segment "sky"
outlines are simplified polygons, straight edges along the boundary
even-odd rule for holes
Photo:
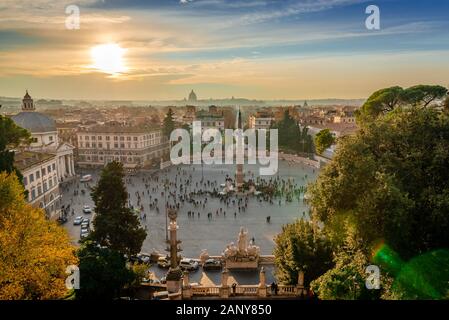
[[[374,1],[352,0],[79,0],[0,0],[0,96],[22,97],[26,88],[34,98],[122,100],[181,100],[193,89],[200,99],[237,97],[268,100],[282,99],[365,98],[380,88],[397,85],[406,87],[422,83],[449,86],[449,0],[386,0]],[[370,5],[376,5],[380,10],[380,30],[368,30],[364,22],[369,16],[365,10]],[[66,10],[75,1],[80,11],[79,29],[68,29],[65,21],[74,21]]]

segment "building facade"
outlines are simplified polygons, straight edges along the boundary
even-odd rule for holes
[[[258,112],[254,115],[250,115],[248,119],[248,127],[251,129],[257,129],[255,130],[262,129],[269,129],[274,121],[275,120],[273,115],[269,113],[263,112]]]
[[[29,151],[25,151],[15,154],[15,165],[21,172],[23,176],[23,182],[25,189],[27,192],[27,200],[32,205],[44,209],[44,210],[48,219],[55,219],[59,217],[61,205],[61,196],[59,190],[59,184],[57,156],[53,154]]]
[[[125,168],[144,168],[160,162],[161,157],[169,152],[169,142],[163,137],[161,128],[152,128],[145,126],[136,127],[126,126],[114,123],[112,124],[99,125],[81,130],[77,131],[78,165],[81,167],[101,167],[112,161],[117,161],[122,162]]]
[[[19,126],[26,129],[31,132],[32,139],[32,143],[27,147],[28,151],[40,152],[54,154],[56,157],[57,168],[56,169],[59,181],[62,182],[75,176],[74,161],[73,151],[75,147],[68,143],[59,141],[59,136],[55,121],[49,117],[36,111],[33,100],[27,91],[22,101],[22,112],[10,118]]]

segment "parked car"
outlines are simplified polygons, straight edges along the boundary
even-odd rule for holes
[[[83,219],[83,217],[81,216],[79,216],[75,218],[73,222],[74,225],[80,225],[82,223]]]
[[[138,255],[137,253],[137,258],[140,263],[150,264],[149,263],[151,262],[151,256],[149,254],[143,253],[139,253]]]
[[[81,228],[84,229],[89,229],[89,222],[82,222],[81,224]]]
[[[209,259],[204,262],[203,267],[204,270],[217,270],[222,268],[222,264],[220,260],[214,259]]]
[[[92,210],[89,205],[84,205],[83,208],[83,213],[88,214],[92,213]]]
[[[80,236],[81,239],[86,238],[89,234],[89,230],[87,229],[81,229]]]
[[[199,266],[199,263],[196,261],[192,259],[187,258],[183,258],[180,263],[180,268],[186,270],[190,271],[197,270]]]
[[[170,262],[170,261],[167,256],[163,256],[158,258],[158,262],[157,263],[159,267],[164,268],[169,268],[171,263]]]

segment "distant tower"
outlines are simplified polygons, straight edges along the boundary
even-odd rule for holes
[[[197,96],[193,90],[192,90],[189,95],[188,101],[191,102],[196,102],[197,100]]]
[[[31,111],[35,111],[34,103],[33,100],[29,94],[27,90],[26,89],[26,93],[22,101],[22,111],[26,112]]]
[[[237,192],[240,192],[243,186],[244,179],[243,168],[243,164],[237,164],[236,177],[236,186]],[[241,112],[239,108],[237,115],[236,125],[236,129],[243,129],[242,125]],[[240,149],[237,145],[237,151],[238,153]]]
[[[306,108],[308,107],[308,105],[307,101],[305,101],[303,107]]]

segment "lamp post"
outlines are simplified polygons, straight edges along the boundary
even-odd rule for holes
[[[168,241],[168,219],[167,202],[167,178],[164,183],[164,196],[165,202],[164,200],[165,210],[165,222],[166,226],[165,229],[166,237],[166,241]]]

